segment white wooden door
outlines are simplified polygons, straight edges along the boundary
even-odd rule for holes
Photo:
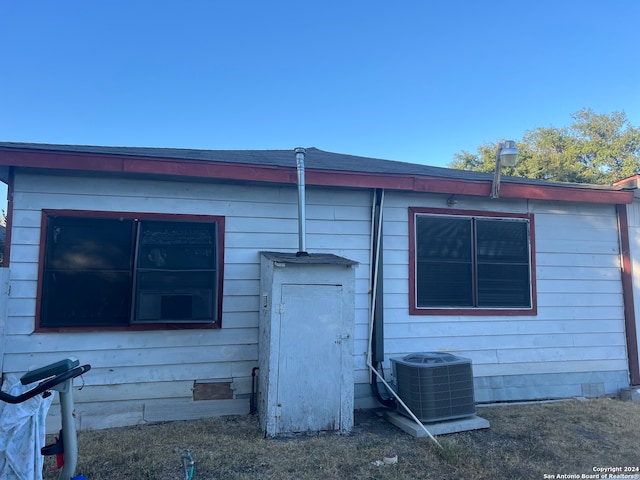
[[[280,340],[278,360],[277,407],[279,414],[277,421],[277,433],[282,433],[327,430],[334,430],[340,428],[341,397],[342,339],[347,337],[347,333],[342,323],[342,285],[301,285],[283,284],[281,292],[280,327]]]

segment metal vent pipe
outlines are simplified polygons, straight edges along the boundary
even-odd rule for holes
[[[297,172],[298,198],[298,223],[299,245],[297,256],[304,256],[309,254],[306,251],[306,211],[305,188],[305,170],[304,163],[306,151],[305,148],[299,147],[295,149]]]

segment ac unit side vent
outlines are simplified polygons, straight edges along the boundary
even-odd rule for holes
[[[471,360],[446,353],[436,352],[416,353],[400,358],[391,358],[397,392],[400,398],[421,422],[430,423],[466,417],[475,414],[475,406],[473,376]],[[408,412],[398,403],[398,412],[408,416]]]

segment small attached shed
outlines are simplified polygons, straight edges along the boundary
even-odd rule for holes
[[[93,366],[76,398],[79,428],[100,428],[148,422],[248,413],[257,398],[265,399],[274,419],[279,411],[265,376],[274,346],[262,335],[275,325],[293,335],[290,317],[272,308],[266,321],[264,251],[295,256],[299,237],[299,192],[294,151],[227,151],[0,143],[0,177],[9,186],[6,264],[7,290],[0,357],[4,374],[17,374],[72,354]],[[340,374],[349,397],[341,400],[348,409],[379,406],[386,393],[371,382],[373,370],[392,381],[390,359],[414,352],[448,352],[473,361],[475,399],[484,402],[591,396],[615,393],[638,377],[638,350],[630,347],[635,319],[632,291],[624,281],[631,273],[628,230],[618,228],[634,193],[624,188],[567,184],[503,177],[500,198],[490,198],[493,175],[332,153],[310,148],[306,152],[306,232],[308,253],[349,259],[353,278],[352,306],[341,312],[348,317],[349,332],[336,334],[348,350]],[[285,291],[309,296],[307,310],[313,319],[328,305],[322,290],[304,287]],[[306,324],[303,336],[326,334],[322,321]],[[302,383],[297,378],[284,378],[290,395]],[[340,430],[350,422],[341,408],[338,426]],[[292,270],[298,267],[292,262],[279,262]],[[285,342],[285,354],[295,360]]]
[[[353,370],[353,323],[355,312],[355,261],[329,254],[297,254],[273,252],[261,252],[261,303],[259,357],[259,374],[260,395],[258,401],[261,424],[268,436],[291,433],[313,431],[334,431],[347,432],[353,427],[354,393]]]

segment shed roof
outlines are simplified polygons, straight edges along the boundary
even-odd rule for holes
[[[168,148],[46,144],[32,143],[0,142],[0,165],[61,170],[118,172],[126,174],[167,175],[175,176],[294,183],[296,178],[296,163],[294,150],[207,150]],[[305,163],[307,184],[348,187],[379,188],[466,195],[489,196],[493,174],[446,168],[412,163],[329,152],[311,147],[306,149]],[[633,195],[623,187],[567,183],[503,176],[501,182],[501,198],[524,198],[605,203],[630,203]]]

